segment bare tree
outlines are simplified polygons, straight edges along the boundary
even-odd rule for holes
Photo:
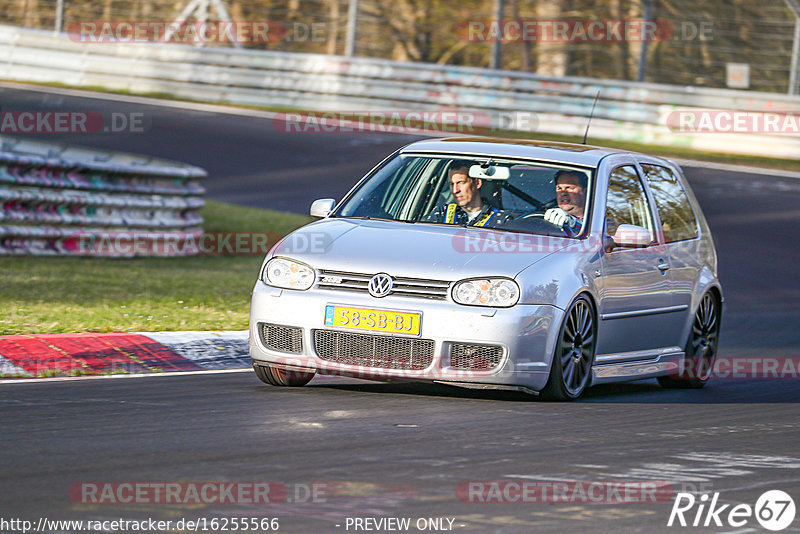
[[[521,58],[521,70],[530,72],[532,63],[531,48],[531,44],[527,38],[519,38]],[[511,9],[514,20],[522,22],[520,11],[519,0],[511,0]]]
[[[336,54],[337,50],[337,43],[339,31],[339,27],[341,23],[341,16],[339,0],[327,0],[328,12],[328,21],[326,25],[327,30],[326,49],[326,53],[332,55]]]
[[[40,27],[41,21],[39,4],[38,0],[20,0],[20,10],[22,14],[22,25],[26,27],[31,27],[35,28]]]
[[[548,39],[540,39],[536,44],[536,71],[538,74],[558,76],[565,76],[567,72],[567,54],[565,44]],[[553,21],[558,19],[562,16],[563,6],[563,0],[538,0],[536,7],[537,19],[541,21]]]

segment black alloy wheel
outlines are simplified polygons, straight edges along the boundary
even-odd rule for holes
[[[685,357],[682,365],[677,374],[657,378],[662,387],[675,388],[703,388],[710,378],[712,373],[718,345],[720,325],[720,308],[717,297],[709,292],[704,295],[697,309],[685,349]]]
[[[561,401],[577,399],[589,385],[591,380],[591,371],[595,353],[597,333],[597,323],[593,307],[585,296],[580,296],[573,303],[569,309],[562,325],[551,367],[548,382],[542,393],[544,399]]]

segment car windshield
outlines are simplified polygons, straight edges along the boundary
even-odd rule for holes
[[[498,158],[440,155],[398,154],[385,163],[357,188],[336,211],[333,216],[378,219],[430,224],[456,224],[469,227],[483,227],[509,231],[573,237],[581,233],[592,177],[592,169],[532,161],[506,160]]]

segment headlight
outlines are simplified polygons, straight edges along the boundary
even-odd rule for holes
[[[262,275],[262,280],[269,285],[282,288],[300,290],[307,290],[313,285],[315,278],[315,273],[309,266],[286,258],[279,257],[270,259],[265,266]]]
[[[500,278],[490,278],[486,279],[475,279],[458,282],[453,289],[453,299],[460,304],[493,307],[509,307],[514,305],[518,302],[520,293],[519,287],[513,280]]]

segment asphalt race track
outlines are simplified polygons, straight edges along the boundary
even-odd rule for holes
[[[742,504],[753,506],[766,490],[781,489],[800,502],[800,381],[791,378],[766,380],[718,379],[701,391],[663,390],[654,380],[592,388],[580,403],[544,403],[521,394],[467,391],[450,387],[400,383],[374,383],[331,377],[317,378],[303,389],[265,387],[251,372],[163,377],[67,380],[0,385],[0,516],[5,520],[127,520],[151,518],[172,521],[206,519],[206,532],[232,532],[233,519],[278,517],[281,532],[431,531],[484,532],[764,532],[754,517],[740,527],[666,527],[677,491],[718,496],[718,506]],[[206,168],[209,199],[305,213],[313,198],[341,196],[357,178],[394,149],[414,139],[413,135],[285,133],[274,120],[0,87],[1,110],[70,110],[144,114],[148,127],[145,133],[52,134],[30,137],[147,154],[188,162]],[[800,357],[800,278],[796,273],[800,215],[799,178],[686,167],[687,174],[716,238],[726,299],[720,356]],[[133,484],[182,483],[181,488],[210,481],[241,484],[272,483],[270,504],[248,504],[246,495],[227,502],[94,503],[91,496],[126,482]],[[517,488],[536,481],[548,488],[563,480],[614,483],[658,483],[657,498],[642,503],[620,502],[610,493],[599,502],[525,502]],[[482,501],[466,489],[472,480],[507,489],[502,503]],[[387,518],[410,518],[410,530],[393,529]],[[700,502],[684,515],[691,525]],[[78,532],[78,528],[50,527],[41,530]],[[799,519],[782,532],[800,532]]]

